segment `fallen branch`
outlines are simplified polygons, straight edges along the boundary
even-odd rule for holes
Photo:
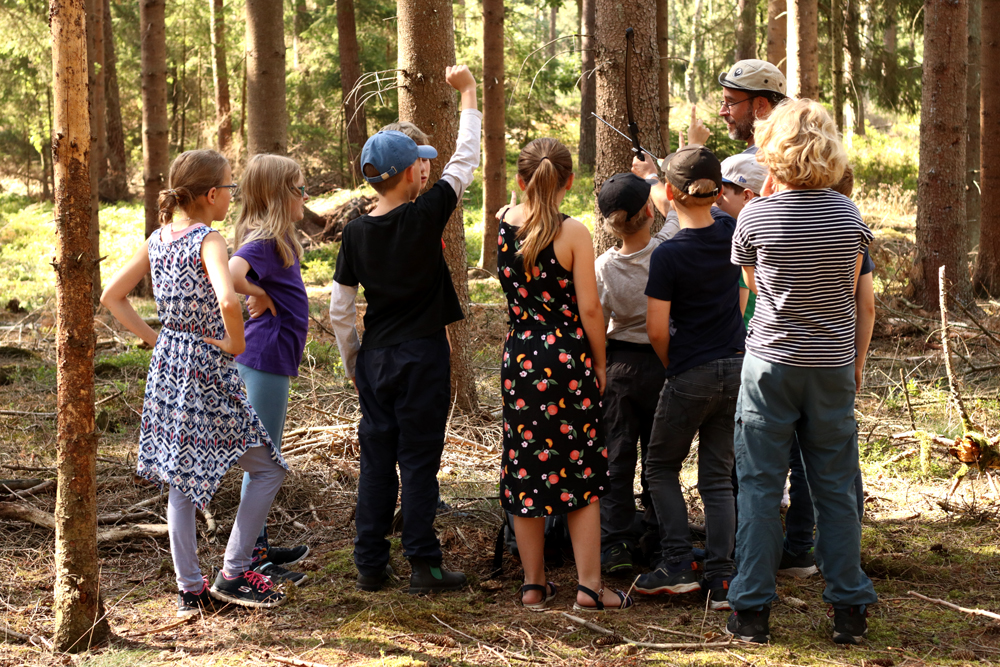
[[[904,439],[918,439],[922,436],[927,437],[930,441],[942,446],[949,447],[954,446],[955,440],[937,434],[916,430],[918,431],[909,431],[892,434],[890,437],[895,440]]]
[[[97,524],[113,524],[138,520],[147,518],[151,516],[157,516],[152,512],[146,510],[132,513],[113,513],[98,515],[97,520]]]
[[[297,658],[287,658],[275,655],[265,652],[264,655],[265,660],[269,659],[282,664],[291,665],[295,667],[330,667],[329,665],[322,663],[308,661]]]
[[[30,640],[30,636],[16,632],[5,626],[0,626],[0,642],[5,642],[9,643],[13,641],[22,642],[27,642]]]
[[[915,455],[919,451],[915,448],[909,448],[895,455],[888,459],[888,463],[896,463],[900,461],[905,458]]]
[[[56,412],[36,412],[12,410],[0,410],[0,416],[33,416],[47,418],[56,418]]]
[[[479,450],[490,453],[496,453],[495,449],[482,444],[448,432],[445,439],[472,446]]]
[[[432,618],[440,624],[455,633],[473,641],[493,649],[500,649],[512,657],[527,662],[543,662],[543,661],[523,655],[514,651],[502,647],[498,647],[485,641],[477,639],[463,632],[456,629],[442,621],[436,615],[431,614]]]
[[[56,488],[56,480],[50,479],[51,480],[46,480],[35,486],[14,492],[10,495],[23,498],[23,497],[50,492],[54,492]]]
[[[46,480],[35,478],[29,478],[27,479],[18,479],[0,480],[0,488],[5,488],[13,492],[19,490],[30,489],[41,484]]]
[[[624,637],[613,631],[581,618],[563,612],[562,615],[574,622],[596,632],[621,639],[623,642],[640,647],[664,650],[684,650],[699,649],[716,650],[725,648],[733,643],[731,636],[726,642],[712,643],[705,642],[697,643],[661,643],[641,642]]]
[[[947,607],[954,610],[972,615],[978,615],[987,617],[996,620],[1000,620],[1000,614],[984,610],[967,608],[961,607],[952,603],[939,599],[927,597],[909,590],[908,595],[912,596],[919,599],[936,604]]]
[[[165,524],[135,524],[101,531],[98,531],[97,538],[98,543],[123,541],[135,538],[153,537],[156,538],[164,538],[168,536],[168,526]]]
[[[51,530],[55,530],[55,520],[53,515],[26,504],[7,502],[0,502],[0,518],[4,519],[24,521]],[[99,531],[97,533],[97,542],[111,542],[120,541],[137,537],[167,537],[167,524],[136,524]]]
[[[128,637],[138,637],[168,631],[187,624],[199,617],[196,616],[190,616],[190,617],[163,626],[159,626],[152,629],[136,633],[130,633]]]

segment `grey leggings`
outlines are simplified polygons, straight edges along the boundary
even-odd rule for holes
[[[246,494],[241,500],[226,550],[223,570],[230,575],[242,574],[250,567],[253,548],[258,534],[263,526],[273,500],[281,486],[286,471],[271,459],[269,448],[265,446],[250,447],[237,463],[249,474],[250,479]],[[168,530],[173,561],[179,589],[185,591],[200,591],[203,586],[203,579],[198,561],[195,505],[180,491],[171,486],[168,502],[167,514]]]

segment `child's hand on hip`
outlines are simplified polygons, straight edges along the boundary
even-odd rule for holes
[[[252,319],[255,319],[264,314],[265,311],[270,310],[273,317],[276,316],[276,309],[272,299],[266,293],[262,296],[248,296],[247,301],[247,308]]]
[[[476,82],[471,72],[467,66],[463,65],[456,65],[446,67],[446,81],[455,89],[461,92],[471,89],[475,89]]]
[[[232,337],[227,333],[223,339],[202,338],[203,342],[217,347],[227,353],[237,356],[245,351],[245,340],[238,342],[234,341]]]

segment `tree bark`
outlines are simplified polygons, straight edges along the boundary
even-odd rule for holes
[[[859,4],[860,0],[845,0],[847,4],[846,17],[846,39],[849,58],[849,65],[846,89],[853,111],[853,131],[856,136],[865,136],[865,118],[861,36],[861,24]]]
[[[165,0],[140,0],[143,137],[143,168],[145,223],[145,238],[159,227],[158,216],[158,193],[166,187],[169,169],[169,130],[167,108],[165,17]]]
[[[445,67],[455,64],[454,26],[451,0],[400,0],[397,4],[398,43],[399,47],[398,67],[404,70],[398,75],[400,120],[412,122],[434,138],[436,146],[445,154],[453,150],[457,137],[459,120],[454,91],[445,80]],[[465,319],[448,326],[452,345],[451,368],[452,393],[458,407],[469,412],[479,408],[472,357],[469,320]],[[445,227],[444,238],[446,245],[444,253],[459,300],[468,318],[468,289],[463,210],[461,201]],[[434,183],[439,179],[446,159],[436,159],[432,164],[429,182]]]
[[[981,226],[979,240],[979,250],[974,282],[977,292],[995,297],[1000,294],[1000,207],[997,203],[997,194],[1000,190],[1000,117],[1000,54],[1000,0],[982,0],[981,99],[981,168],[980,181],[985,203],[981,208]]]
[[[627,118],[625,94],[625,68],[626,28],[633,27],[635,32],[634,44],[635,50],[631,58],[633,107],[642,145],[660,156],[667,154],[661,143],[661,132],[657,125],[658,117],[657,107],[660,97],[656,72],[659,59],[656,28],[656,8],[654,3],[638,3],[620,4],[613,0],[598,0],[595,40],[597,46],[596,61],[601,64],[597,74],[597,113],[619,128],[627,128]],[[601,123],[597,129],[597,154],[595,174],[595,195],[605,180],[616,173],[630,171],[633,156],[631,143]],[[598,255],[616,243],[616,239],[604,229],[603,218],[597,208],[595,196],[594,248]]]
[[[701,28],[703,5],[703,0],[695,0],[695,8],[691,26],[692,36],[690,47],[690,55],[685,74],[685,88],[687,101],[692,104],[696,104],[698,100],[695,87],[697,75],[697,64],[701,57],[701,52],[702,40],[699,35]]]
[[[782,73],[786,74],[787,58],[786,50],[787,46],[787,21],[786,0],[768,0],[767,55],[767,60],[779,68]]]
[[[832,58],[832,100],[834,111],[834,117],[837,129],[843,136],[844,129],[844,16],[842,0],[831,0],[830,43]]]
[[[89,103],[89,115],[91,138],[89,163],[91,175],[90,191],[91,199],[91,243],[95,257],[100,257],[99,246],[99,185],[103,163],[105,138],[104,120],[105,106],[104,81],[104,55],[103,0],[85,0]],[[101,294],[101,282],[100,263],[96,261],[93,265],[92,295],[94,304],[98,304]]]
[[[882,71],[883,77],[882,98],[887,104],[894,105],[898,99],[899,91],[897,76],[897,35],[898,23],[897,19],[898,9],[898,0],[884,0],[883,12],[884,11],[885,26],[883,38],[883,52]]]
[[[981,60],[981,42],[982,0],[969,0],[969,11],[968,62],[966,116],[968,124],[967,132],[966,167],[966,207],[968,246],[972,250],[979,242],[980,221],[981,211],[980,170],[981,156],[980,152],[981,134],[981,82],[980,78]]]
[[[967,34],[968,0],[927,0],[924,5],[925,10],[918,192],[918,209],[916,227],[917,254],[910,280],[909,293],[913,300],[929,311],[937,311],[939,307],[937,280],[939,266],[945,265],[954,285],[953,294],[966,301],[971,297],[966,244],[965,178],[966,162],[966,130],[965,107],[967,87]]]
[[[595,45],[594,41],[596,14],[596,0],[582,0],[581,7],[582,20],[581,25],[581,62],[582,68],[580,84],[581,94],[581,110],[580,133],[578,148],[578,161],[581,169],[594,170],[596,155],[596,120],[591,114],[596,112],[596,96]]]
[[[218,150],[226,155],[230,152],[232,144],[232,115],[229,88],[229,81],[226,54],[224,0],[209,0],[211,21],[211,36],[213,79],[216,111],[217,141]]]
[[[818,82],[818,0],[789,0],[787,4],[788,10],[788,76],[787,89],[791,97],[818,100],[819,93]]]
[[[483,171],[484,186],[483,237],[479,267],[495,273],[497,269],[497,250],[498,222],[494,214],[507,202],[507,191],[505,124],[504,20],[503,0],[483,0],[483,88],[484,144],[485,153]]]
[[[355,183],[363,182],[359,159],[362,149],[368,138],[366,118],[364,106],[360,103],[360,96],[352,92],[361,76],[361,70],[356,30],[354,2],[350,0],[337,0],[337,13],[343,108],[346,124],[348,148],[352,178]]]
[[[246,0],[247,19],[246,27],[247,61],[247,138],[249,155],[264,153],[283,155],[287,152],[288,137],[287,133],[288,117],[286,104],[285,55],[283,7],[281,0]]]
[[[95,346],[93,284],[98,257],[90,234],[92,218],[90,152],[91,135],[88,90],[88,54],[86,33],[81,29],[85,20],[85,0],[52,0],[50,7],[54,85],[54,119],[53,156],[55,176],[55,218],[58,235],[56,254],[57,334],[57,471],[55,581],[54,594],[55,628],[53,643],[57,651],[77,653],[108,642],[110,631],[101,600],[96,533],[96,449],[93,359]]]
[[[557,25],[558,7],[554,4],[549,7],[549,25],[548,40],[550,43],[548,46],[548,57],[555,57],[557,51],[556,49],[557,45],[554,41],[557,37]]]
[[[658,78],[659,98],[659,118],[660,144],[665,147],[670,147],[669,125],[670,105],[670,94],[669,75],[670,71],[669,48],[669,0],[656,0],[656,24],[657,44],[659,56]]]
[[[735,60],[752,59],[757,59],[756,18],[757,0],[737,0],[737,8],[738,14],[736,32],[736,47]]]
[[[110,0],[103,0],[104,55],[104,74],[106,103],[105,112],[106,134],[106,154],[107,172],[101,183],[99,196],[110,201],[120,201],[129,198],[127,174],[127,167],[117,70],[117,64],[110,8]]]

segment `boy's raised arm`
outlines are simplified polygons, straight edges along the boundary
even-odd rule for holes
[[[474,172],[480,162],[480,142],[482,122],[482,115],[478,108],[476,82],[466,65],[449,66],[446,71],[446,80],[450,85],[461,93],[461,104],[462,108],[458,135],[455,152],[443,170],[441,178],[450,184],[460,200],[465,190],[472,182]]]

